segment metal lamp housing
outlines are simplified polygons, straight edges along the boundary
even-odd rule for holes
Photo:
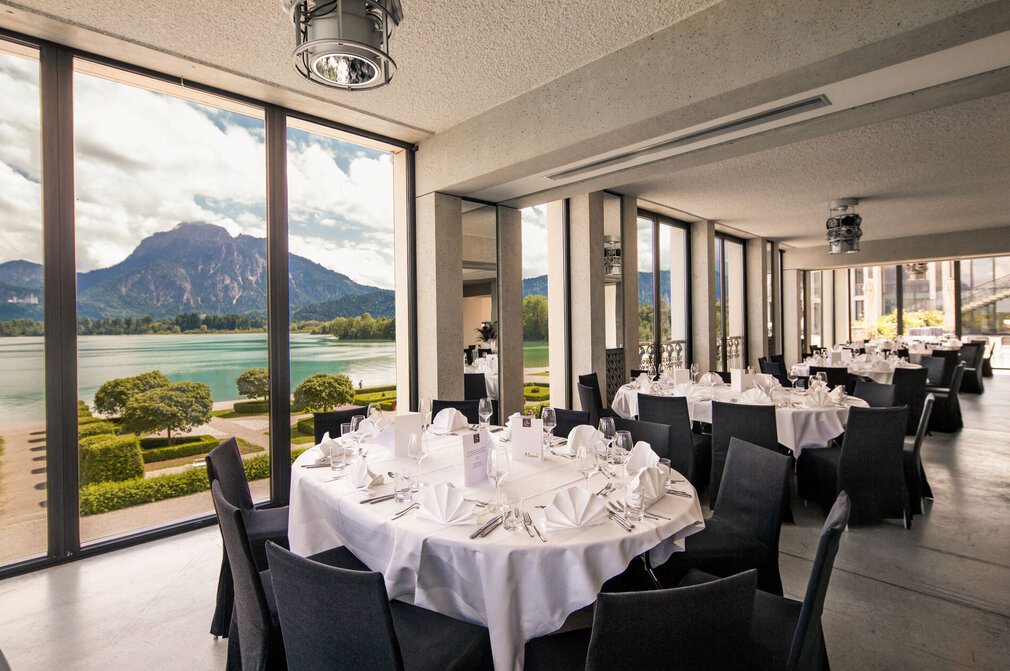
[[[859,200],[850,198],[833,201],[829,204],[830,217],[826,220],[826,239],[829,245],[829,254],[853,253],[860,251],[859,240],[862,236],[861,225],[861,216],[855,213],[854,209]]]
[[[389,53],[389,42],[394,30],[402,19],[402,10],[398,0],[283,0],[282,5],[289,12],[296,29],[296,46],[291,57],[294,67],[304,78],[319,84],[344,90],[370,90],[386,85],[396,72],[396,65]]]

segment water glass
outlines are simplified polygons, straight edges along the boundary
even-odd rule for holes
[[[659,458],[659,467],[665,490],[670,490],[672,487],[672,473],[673,473],[670,459],[664,458]]]
[[[506,531],[513,532],[518,531],[523,528],[523,498],[513,495],[506,495],[503,500],[502,511],[503,526]]]
[[[350,423],[342,423],[340,428],[341,430],[341,440],[336,441],[337,445],[331,450],[330,457],[330,466],[332,470],[341,470],[347,466],[346,450],[343,444],[343,436],[350,433]]]
[[[645,503],[644,488],[640,478],[631,478],[626,487],[625,494],[625,517],[633,522],[640,521],[644,518]]]
[[[411,477],[405,473],[395,472],[393,475],[395,500],[400,503],[407,502],[412,500],[412,490],[413,492]]]
[[[693,363],[690,367],[690,375],[692,383],[696,383],[698,379],[700,371],[699,365]]]

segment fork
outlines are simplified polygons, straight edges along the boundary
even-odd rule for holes
[[[614,486],[612,482],[607,482],[599,491],[594,494],[600,496],[604,496],[608,494],[612,490]]]
[[[410,512],[415,509],[419,508],[419,503],[415,502],[406,508],[396,513],[391,519],[396,520]]]

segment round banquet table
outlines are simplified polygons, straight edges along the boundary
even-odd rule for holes
[[[797,458],[803,449],[826,447],[830,440],[843,433],[850,406],[869,407],[864,400],[848,396],[843,404],[817,408],[799,407],[776,407],[776,424],[779,443],[792,451]],[[712,422],[712,400],[708,395],[708,388],[695,385],[693,392],[687,396],[690,420],[708,423]],[[638,415],[638,394],[641,390],[632,383],[620,387],[610,407],[622,417],[632,418]],[[742,394],[725,385],[713,388],[714,400],[725,402],[738,402]],[[661,388],[648,392],[658,395],[674,395],[669,388]],[[774,396],[776,401],[788,398],[788,391],[783,390]],[[796,399],[798,404],[802,404],[802,400]]]
[[[392,484],[377,485],[369,495],[354,489],[342,480],[334,480],[329,468],[306,468],[320,453],[315,447],[300,455],[293,465],[289,514],[290,549],[305,556],[343,544],[371,569],[383,573],[389,596],[488,628],[496,671],[522,669],[525,640],[558,630],[571,613],[594,602],[605,581],[621,573],[637,555],[649,551],[655,564],[665,562],[674,551],[683,551],[683,539],[705,527],[697,495],[688,483],[678,483],[677,488],[690,492],[692,497],[664,496],[648,510],[671,519],[638,521],[630,534],[609,519],[598,525],[558,530],[545,530],[539,505],[550,504],[555,494],[572,486],[584,487],[585,479],[575,470],[573,460],[545,453],[544,463],[515,462],[504,484],[507,492],[524,497],[525,510],[533,512],[546,543],[520,529],[511,533],[500,527],[483,539],[469,539],[478,524],[452,525],[437,523],[412,512],[393,522],[391,516],[408,505],[392,500],[375,504],[359,504],[368,496],[392,492]],[[494,486],[486,480],[476,486],[463,488],[462,440],[458,435],[431,438],[428,457],[422,462],[421,480],[428,484],[451,482],[469,499],[494,500]],[[414,473],[414,460],[390,457],[388,448],[367,445],[369,469],[378,474],[393,471]],[[589,484],[597,492],[606,481],[603,474],[595,474]]]
[[[887,369],[876,369],[872,365],[861,364],[857,362],[853,362],[844,366],[851,374],[868,377],[876,382],[884,384],[892,384],[895,366],[888,365]],[[809,377],[810,364],[803,363],[791,366],[790,373],[798,377]],[[907,364],[902,366],[908,368],[921,368],[921,365],[915,364]]]

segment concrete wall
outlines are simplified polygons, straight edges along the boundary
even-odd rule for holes
[[[572,371],[571,390],[573,407],[578,406],[578,395],[576,386],[578,375],[596,371],[602,388],[605,383],[606,364],[603,277],[603,192],[595,192],[572,198],[570,204],[571,306],[571,329]]]
[[[795,270],[784,270],[782,274],[782,290],[783,298],[782,303],[783,323],[782,344],[787,368],[800,360],[800,314],[799,271]]]
[[[640,367],[640,360],[638,352],[638,329],[639,321],[638,312],[639,290],[638,282],[637,225],[637,201],[634,197],[622,196],[620,212],[622,244],[622,281],[624,316],[625,376],[629,374],[630,369]]]
[[[716,368],[716,354],[714,338],[716,333],[715,316],[716,289],[715,284],[714,262],[715,226],[714,222],[703,221],[692,223],[690,232],[691,258],[692,334],[693,363],[697,363],[703,373]]]
[[[768,271],[765,255],[765,238],[748,239],[745,244],[746,268],[747,324],[747,341],[748,357],[747,364],[759,370],[758,357],[768,357],[766,324],[768,320],[767,309],[767,290],[766,275]]]
[[[547,204],[548,284],[548,319],[550,400],[553,407],[568,407],[569,390],[566,378],[567,340],[568,336],[566,325],[567,307],[565,303],[565,257],[566,241],[563,229],[564,202],[556,201]]]
[[[522,224],[520,211],[514,208],[497,207],[498,229],[499,327],[499,340],[498,344],[500,393],[499,397],[500,417],[506,417],[515,412],[521,411],[524,405],[523,390],[522,279]]]

